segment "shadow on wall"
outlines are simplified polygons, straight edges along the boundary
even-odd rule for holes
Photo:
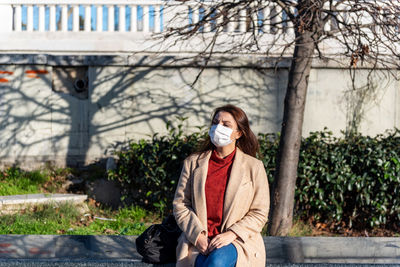
[[[122,67],[118,66],[92,67],[61,67],[17,65],[1,66],[0,73],[0,145],[1,149],[0,156],[3,164],[21,164],[34,166],[47,161],[57,165],[80,167],[105,157],[116,144],[123,144],[132,139],[138,139],[157,133],[166,134],[165,123],[177,116],[188,117],[187,124],[189,130],[196,126],[208,125],[212,110],[218,106],[229,103],[242,107],[249,116],[253,129],[257,132],[277,132],[280,123],[286,78],[286,70],[275,71],[271,69],[254,70],[249,68],[206,68],[197,83],[192,86],[200,68],[180,67]],[[168,58],[162,58],[152,64],[163,65]],[[140,61],[135,66],[141,66]]]

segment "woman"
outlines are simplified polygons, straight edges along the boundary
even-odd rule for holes
[[[255,158],[259,148],[257,139],[250,128],[246,114],[239,108],[232,105],[226,105],[216,109],[212,117],[212,125],[209,131],[210,139],[206,141],[201,150],[185,159],[173,203],[174,213],[177,223],[183,232],[178,240],[177,253],[177,266],[191,267],[214,266],[265,267],[265,250],[263,240],[260,233],[267,220],[269,205],[269,191],[266,173],[262,162]]]

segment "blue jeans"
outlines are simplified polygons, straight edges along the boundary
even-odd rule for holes
[[[208,255],[207,256],[200,254],[196,257],[195,267],[235,267],[237,260],[238,255],[235,247],[232,243],[228,245],[220,248],[219,249],[215,249]]]

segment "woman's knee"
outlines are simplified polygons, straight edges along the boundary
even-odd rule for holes
[[[212,267],[234,267],[236,264],[237,258],[237,254],[236,249],[232,244],[228,246],[230,247],[225,247],[214,253],[212,253],[208,256],[207,261],[207,266]]]
[[[227,265],[227,259],[223,257],[214,256],[210,255],[208,258],[207,265],[209,267],[224,267],[229,266],[231,265]]]

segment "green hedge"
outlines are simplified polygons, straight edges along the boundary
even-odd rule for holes
[[[296,193],[296,208],[304,216],[314,216],[316,220],[327,222],[335,222],[340,225],[362,229],[368,227],[391,224],[400,222],[400,133],[398,129],[383,135],[372,137],[358,135],[345,139],[334,138],[329,131],[313,133],[303,141],[301,150]]]
[[[117,152],[118,162],[116,170],[109,171],[109,178],[116,180],[121,184],[123,198],[127,198],[128,202],[133,200],[135,204],[151,210],[157,209],[162,212],[166,209],[171,209],[172,201],[177,181],[181,171],[183,161],[195,148],[200,140],[206,135],[201,129],[193,134],[185,135],[182,129],[182,123],[185,118],[180,118],[181,122],[177,127],[173,126],[170,121],[167,124],[168,136],[163,136],[153,135],[151,140],[147,140],[143,139],[137,142],[130,142],[126,150]]]
[[[333,223],[339,226],[358,228],[372,227],[382,224],[400,223],[400,131],[396,130],[374,137],[357,135],[350,138],[334,138],[331,132],[326,130],[312,133],[302,141],[296,188],[295,210],[298,215],[307,218],[312,218],[316,221]],[[117,180],[121,183],[125,196],[132,198],[135,204],[143,206],[149,209],[170,209],[176,183],[180,173],[183,159],[189,155],[196,147],[199,141],[207,136],[205,132],[200,130],[191,134],[184,134],[181,124],[175,127],[168,123],[169,136],[154,135],[151,140],[142,140],[130,143],[128,149],[117,153],[119,159],[117,169],[109,173],[110,178]],[[279,135],[271,134],[260,134],[259,138],[262,156],[258,156],[264,163],[270,183],[272,186],[279,140]]]

